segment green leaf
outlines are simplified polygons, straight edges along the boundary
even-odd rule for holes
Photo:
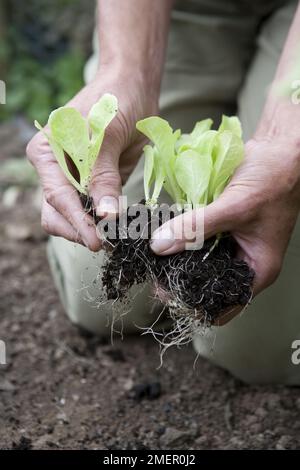
[[[239,166],[243,159],[244,155],[244,148],[242,140],[238,135],[234,134],[230,131],[224,131],[219,133],[217,140],[217,145],[215,155],[215,159],[212,171],[209,187],[209,200],[211,201],[216,199],[221,194],[235,170]]]
[[[153,116],[137,122],[136,127],[139,131],[143,133],[146,137],[154,143],[160,155],[161,155],[165,162],[169,162],[172,158],[174,154],[174,142],[178,137],[178,132],[175,136],[171,127],[167,121],[157,116]]]
[[[101,146],[103,141],[105,130],[112,120],[116,115],[118,110],[118,103],[117,98],[113,95],[108,93],[103,95],[100,99],[91,109],[88,116],[88,121],[91,132],[91,142],[89,150],[88,161],[88,168],[91,170],[99,154]]]
[[[195,149],[201,144],[201,140],[204,134],[206,134],[210,129],[213,123],[212,119],[204,119],[204,120],[197,122],[193,130],[190,134],[182,134],[178,140],[176,144],[176,151],[179,153],[189,149]],[[215,130],[210,132],[216,132]]]
[[[84,118],[75,108],[67,107],[61,107],[51,113],[48,122],[50,129],[50,135],[44,132],[40,125],[36,121],[35,124],[45,135],[49,142],[53,152],[58,162],[66,176],[79,191],[86,194],[91,173],[94,164],[99,154],[106,128],[115,116],[117,112],[118,105],[116,97],[110,94],[105,94],[100,99],[91,109],[87,119]],[[72,160],[80,175],[80,182],[76,181],[68,168],[65,157],[65,153]]]
[[[161,161],[157,151],[155,147],[154,149],[154,188],[152,196],[153,203],[156,204],[161,191],[164,184],[166,175],[165,170],[165,166],[161,164]]]
[[[176,157],[175,154],[175,143],[178,139],[180,134],[178,131],[174,132],[167,121],[157,116],[153,116],[137,122],[136,127],[141,132],[153,142],[157,153],[157,157],[164,170],[165,177],[164,186],[167,192],[170,194],[174,201],[179,201],[183,197],[179,186],[176,180],[173,169]]]
[[[228,131],[230,131],[237,136],[241,138],[242,136],[242,129],[240,121],[238,117],[234,116],[230,117],[224,115],[223,114],[221,123],[219,127],[219,132]]]
[[[216,144],[216,140],[218,135],[218,131],[213,130],[209,130],[205,132],[198,138],[197,143],[193,148],[194,149],[202,154],[203,153],[213,156],[214,151]]]
[[[44,134],[48,141],[52,151],[55,156],[57,161],[64,173],[67,178],[70,182],[79,192],[84,193],[86,194],[86,190],[83,188],[81,186],[76,180],[71,173],[67,165],[64,152],[63,150],[58,143],[54,140],[52,136],[47,134],[45,130],[42,127],[37,121],[34,121],[35,127]]]
[[[176,178],[182,190],[187,196],[187,200],[192,202],[193,206],[202,203],[201,199],[207,191],[209,183],[212,166],[211,154],[205,153],[201,154],[193,150],[187,150],[178,155],[175,165]]]
[[[150,145],[146,145],[143,150],[144,152],[145,159],[144,166],[144,191],[146,203],[148,203],[150,199],[150,187],[153,181],[154,177],[154,149]]]
[[[213,120],[209,118],[200,121],[196,123],[193,130],[190,135],[191,135],[193,139],[197,140],[201,135],[211,129],[212,123],[213,125]]]
[[[62,107],[52,112],[49,117],[49,124],[52,138],[59,146],[72,160],[79,172],[80,176],[80,183],[83,188],[85,186],[85,182],[87,162],[87,157],[89,149],[89,136],[87,123],[78,110],[74,108]]]

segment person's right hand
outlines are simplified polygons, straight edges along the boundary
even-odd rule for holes
[[[144,137],[136,131],[135,125],[138,120],[157,113],[158,92],[151,94],[145,80],[137,73],[126,76],[126,72],[102,68],[93,81],[82,89],[67,105],[76,108],[85,116],[104,93],[112,93],[118,98],[119,106],[118,113],[106,130],[102,148],[93,170],[89,191],[99,216],[118,212],[118,197],[121,193],[121,189],[135,166],[146,141]],[[102,242],[98,238],[93,220],[83,209],[78,193],[64,175],[57,162],[44,135],[39,131],[27,145],[27,156],[36,169],[40,177],[43,190],[42,225],[46,232],[52,235],[64,237],[69,240],[83,244],[93,251],[99,250]]]

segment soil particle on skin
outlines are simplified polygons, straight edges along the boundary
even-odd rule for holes
[[[170,348],[165,355],[163,365],[159,368],[159,351],[157,343],[151,337],[129,336],[122,340],[116,336],[113,346],[107,339],[97,337],[72,325],[63,310],[51,277],[46,257],[46,244],[43,238],[20,241],[9,237],[3,227],[8,223],[25,223],[35,228],[41,216],[33,207],[31,194],[25,193],[18,207],[7,209],[0,204],[1,225],[0,230],[0,339],[5,341],[7,350],[7,364],[0,367],[0,448],[7,449],[29,447],[36,449],[164,449],[167,445],[172,449],[175,445],[170,443],[176,436],[166,429],[171,428],[185,435],[176,445],[176,449],[300,449],[300,412],[299,389],[276,386],[244,386],[227,373],[201,357],[194,363],[196,355],[192,347]],[[129,391],[135,384],[160,382],[162,393],[155,399],[132,400]],[[106,352],[108,348],[122,351],[125,361],[115,359]],[[231,431],[226,424],[226,406],[230,397]],[[267,413],[254,414],[257,409],[266,409]],[[56,417],[63,412],[68,422]]]

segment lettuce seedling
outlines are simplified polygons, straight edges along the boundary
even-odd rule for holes
[[[144,171],[144,188],[146,204],[150,206],[156,206],[161,191],[163,187],[175,202],[182,207],[186,204],[190,204],[194,207],[199,206],[204,206],[214,201],[224,190],[236,168],[240,165],[244,156],[244,149],[240,120],[236,117],[223,116],[218,130],[210,130],[213,122],[210,118],[197,122],[191,134],[182,134],[180,130],[174,132],[166,120],[159,117],[153,116],[140,121],[136,125],[137,129],[150,139],[154,145],[147,145],[144,149],[145,160]]]
[[[117,98],[110,94],[104,94],[96,104],[94,104],[86,118],[83,117],[79,111],[71,107],[62,107],[55,110],[49,115],[48,124],[50,133],[43,129],[41,125],[35,120],[35,126],[44,133],[57,160],[57,161],[65,175],[68,179],[80,193],[88,195],[88,186],[90,179],[92,169],[99,154],[103,140],[106,128],[115,116],[118,110],[118,105]],[[66,155],[70,158],[78,171],[79,177],[79,182],[74,177],[67,166]]]
[[[175,176],[174,168],[176,157],[174,149],[177,141],[180,135],[180,131],[173,132],[168,122],[158,117],[154,116],[140,121],[136,124],[137,129],[149,138],[149,139],[156,144],[152,147],[148,145],[144,150],[145,155],[144,178],[145,197],[148,205],[155,205],[163,185],[174,201],[181,202],[183,195],[182,191]],[[154,188],[151,198],[149,195],[150,187],[154,182]]]

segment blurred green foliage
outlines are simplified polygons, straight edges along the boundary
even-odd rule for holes
[[[55,108],[64,105],[83,85],[82,73],[84,60],[80,53],[75,51],[69,51],[48,66],[40,63],[28,55],[25,55],[13,63],[9,68],[6,79],[7,89],[6,105],[0,108],[0,120],[6,119],[17,113],[21,113],[27,117],[32,121],[36,119],[43,123],[46,121],[50,111]]]
[[[89,41],[93,28],[89,22],[93,15],[94,1],[72,0],[59,0],[54,1],[44,0],[32,0],[14,5],[15,0],[9,2],[3,1],[2,8],[6,17],[4,24],[5,34],[0,43],[0,61],[2,68],[0,78],[6,81],[6,105],[0,107],[0,122],[18,114],[26,116],[31,122],[35,119],[39,120],[42,124],[46,123],[50,111],[64,104],[79,91],[83,84],[83,68],[88,53],[86,45]],[[78,15],[81,21],[74,24],[74,18]],[[6,11],[3,5],[7,4]]]
[[[26,158],[13,158],[13,157],[1,163],[0,184],[0,190],[8,188],[12,186],[33,187],[37,185],[37,175],[33,167]]]

